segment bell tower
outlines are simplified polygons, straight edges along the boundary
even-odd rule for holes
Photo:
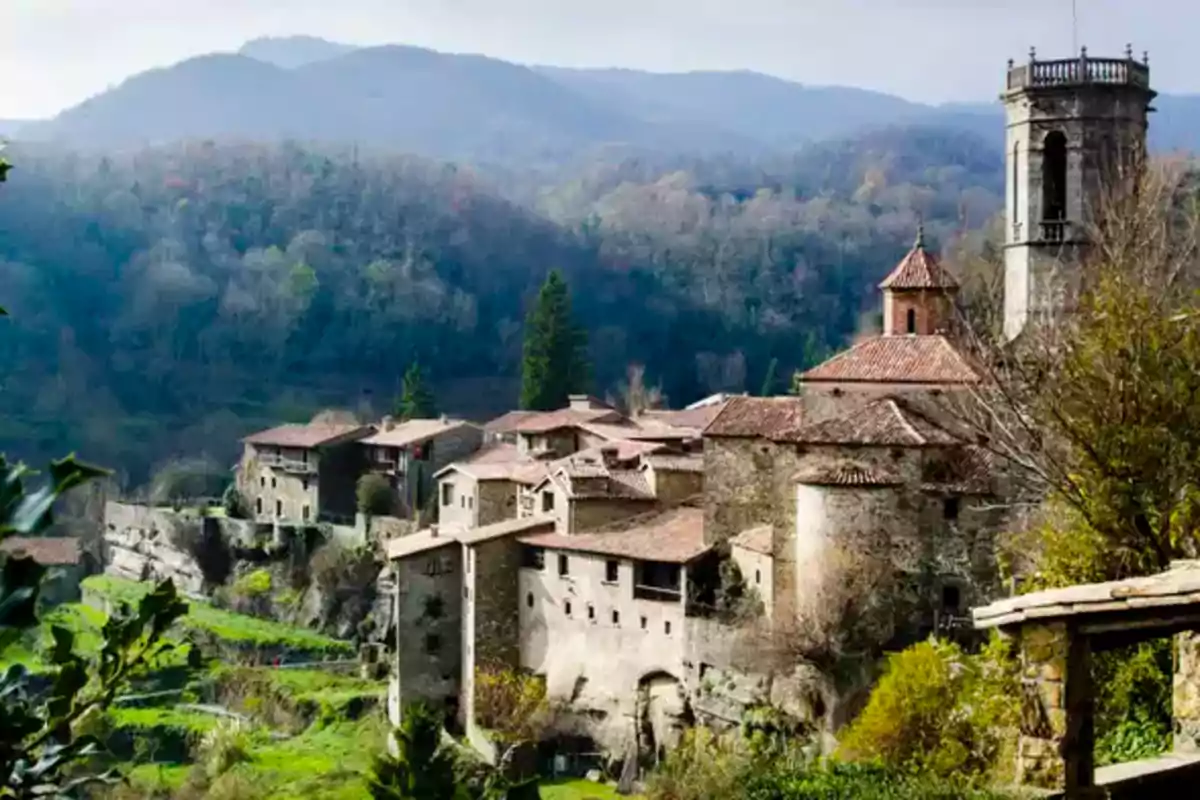
[[[1133,175],[1145,156],[1148,118],[1155,92],[1150,88],[1148,57],[1136,62],[1128,45],[1123,59],[1092,59],[1084,47],[1077,58],[1041,61],[1031,49],[1027,64],[1008,63],[1006,90],[1001,96],[1006,112],[1006,202],[1004,334],[1008,340],[1016,338],[1031,320],[1046,320],[1071,308],[1072,268],[1087,245],[1089,227],[1106,188]]]

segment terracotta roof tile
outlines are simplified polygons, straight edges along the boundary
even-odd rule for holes
[[[732,538],[731,542],[732,546],[742,548],[754,552],[770,556],[774,556],[774,533],[773,526],[768,525],[754,528],[741,532]]]
[[[902,446],[954,445],[958,440],[926,417],[898,399],[889,397],[879,399],[836,417],[807,425],[778,437],[782,440],[806,444],[831,445]]]
[[[691,408],[676,410],[649,410],[635,418],[635,422],[649,421],[679,428],[688,428],[703,430],[723,409],[729,399],[722,399]]]
[[[866,339],[802,374],[801,381],[807,383],[832,382],[844,383],[859,382],[882,383],[960,384],[979,382],[979,375],[966,358],[944,335],[883,335]]]
[[[901,483],[899,477],[879,468],[856,464],[849,463],[801,470],[792,478],[798,483],[819,486],[872,487],[897,485]]]
[[[70,566],[80,563],[81,553],[78,539],[73,537],[34,537],[12,536],[0,541],[0,551],[13,556],[29,557],[42,566]]]
[[[305,424],[285,424],[244,437],[243,442],[251,444],[306,449],[361,439],[373,434],[373,427],[364,425],[335,423],[309,423]]]
[[[422,442],[464,427],[475,427],[474,424],[461,420],[433,418],[435,419],[413,419],[398,423],[389,430],[377,425],[375,432],[361,441],[365,446],[403,447]]]
[[[515,432],[518,425],[525,420],[540,413],[535,411],[519,410],[512,410],[484,424],[485,433],[502,434]]]
[[[627,440],[632,441],[649,441],[667,439],[686,439],[698,437],[699,433],[696,429],[684,428],[662,424],[633,424],[623,425],[603,423],[581,423],[578,427],[583,430],[611,441]]]
[[[532,546],[641,560],[686,564],[709,550],[703,536],[703,509],[683,506],[649,518],[639,520],[636,524],[593,533],[564,535],[555,533],[534,534],[520,537],[521,542]]]
[[[895,268],[878,286],[883,289],[900,290],[916,290],[925,289],[954,290],[958,288],[958,283],[954,278],[924,246],[923,232],[919,232],[914,246]]]
[[[591,422],[620,422],[624,420],[620,412],[610,409],[601,408],[583,409],[564,408],[554,411],[536,413],[525,417],[516,423],[512,429],[519,433],[545,433],[562,428],[571,427]]]
[[[781,433],[797,429],[805,420],[805,403],[800,397],[758,397],[738,396],[730,398],[704,431],[704,437],[756,437],[773,438]]]
[[[642,458],[642,464],[652,469],[665,472],[679,472],[704,473],[704,462],[703,457],[700,453],[687,455],[663,453],[647,455]]]

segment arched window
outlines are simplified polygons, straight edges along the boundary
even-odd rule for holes
[[[907,312],[907,317],[906,321],[907,325],[907,333],[912,334],[916,334],[916,310],[910,308]]]
[[[1066,219],[1067,191],[1067,145],[1065,135],[1059,131],[1053,131],[1046,135],[1043,145],[1043,207],[1042,220],[1047,221],[1060,221]]]

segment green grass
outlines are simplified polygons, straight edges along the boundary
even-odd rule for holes
[[[583,779],[563,779],[552,781],[544,781],[539,787],[539,795],[542,800],[615,800],[619,797],[625,797],[629,800],[639,800],[634,796],[618,796],[614,788],[606,785],[594,783]]]
[[[75,637],[75,652],[86,657],[95,656],[99,652],[102,642],[101,630],[107,617],[100,611],[81,604],[66,604],[55,608],[43,616],[37,629],[30,632],[0,655],[0,669],[6,669],[14,663],[21,663],[31,672],[41,672],[48,668],[39,654],[51,643],[50,630],[52,626],[61,626],[72,632]]]
[[[185,710],[169,707],[145,707],[141,708],[119,707],[109,710],[109,716],[114,726],[120,728],[133,728],[150,729],[168,727],[181,729],[200,734],[212,729],[221,721],[217,716],[194,711]]]
[[[128,771],[127,776],[132,784],[149,789],[165,789],[173,791],[181,787],[186,780],[192,767],[186,764],[142,764]]]
[[[352,657],[355,653],[353,645],[307,629],[218,609],[206,603],[189,600],[189,611],[181,624],[185,629],[208,635],[232,644],[271,648],[290,648],[307,652],[332,656]],[[134,604],[150,589],[150,585],[104,575],[88,577],[83,583],[84,589],[112,601]]]

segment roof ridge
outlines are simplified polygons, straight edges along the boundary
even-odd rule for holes
[[[904,429],[910,433],[918,444],[928,444],[927,439],[921,435],[905,416],[899,405],[894,397],[885,398],[896,418]]]

